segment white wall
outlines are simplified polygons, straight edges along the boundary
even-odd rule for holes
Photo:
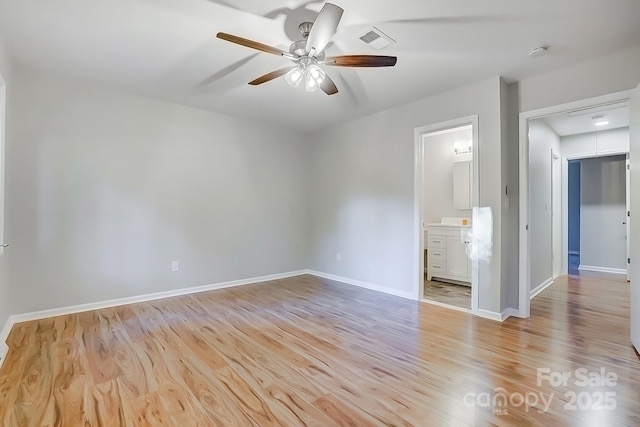
[[[568,210],[568,159],[575,159],[595,157],[599,155],[607,155],[613,153],[629,153],[630,145],[629,127],[615,129],[560,137],[560,151],[562,159],[562,192],[563,196],[562,205],[562,228],[563,232],[562,241],[562,273],[567,275],[568,257]]]
[[[560,138],[541,120],[532,120],[529,125],[530,145],[530,166],[529,171],[530,175],[529,188],[530,196],[529,215],[530,244],[531,250],[530,275],[531,291],[552,277],[552,210],[551,150],[559,153]]]
[[[501,267],[500,263],[501,249],[500,224],[501,204],[500,99],[498,78],[486,81],[335,126],[314,136],[312,151],[313,216],[315,245],[311,268],[325,272],[366,282],[409,295],[413,293],[414,253],[414,200],[414,128],[478,114],[479,120],[480,206],[490,207],[493,214],[493,251],[491,256],[480,264],[479,291],[479,308],[500,312]],[[342,253],[342,261],[336,261],[336,252]]]
[[[520,80],[520,111],[523,112],[585,99],[631,89],[636,87],[640,81],[640,46],[608,55],[549,73]]]
[[[459,217],[472,219],[472,211],[455,209],[453,201],[453,163],[463,156],[465,160],[472,160],[469,154],[455,154],[454,149],[454,142],[472,140],[472,132],[470,128],[464,130],[441,134],[424,136],[424,194],[423,223],[439,223],[442,217]]]
[[[8,268],[7,258],[3,250],[0,248],[0,329],[4,325],[10,314],[11,305],[9,289]],[[7,98],[7,107],[9,104],[12,88],[11,86],[10,65],[8,53],[6,52],[2,38],[0,36],[0,86],[4,83],[4,88],[0,89],[5,91]],[[4,220],[3,212],[0,212],[0,227],[2,227]],[[6,117],[5,127],[9,126],[9,115],[7,112]],[[4,176],[0,175],[0,186],[3,186]],[[0,232],[0,243],[6,241]],[[3,351],[2,346],[5,343],[0,343],[0,355]],[[3,197],[3,188],[0,188],[0,198]],[[3,173],[1,163],[0,165],[0,173]],[[0,199],[0,209],[2,209],[2,200]],[[0,138],[3,131],[0,127]],[[3,109],[0,105],[0,115]],[[0,153],[0,162],[3,156]]]
[[[625,195],[626,181],[626,156],[610,156],[587,159],[581,161],[581,202],[580,213],[581,217],[580,226],[581,239],[580,246],[580,266],[622,270],[626,270],[626,228],[623,224],[626,220],[626,199]]]
[[[299,134],[273,127],[74,83],[20,68],[13,82],[12,126],[7,137],[7,237],[10,242],[11,313],[19,313],[298,270],[308,267],[309,228],[308,197],[308,145],[302,142]],[[180,272],[170,272],[171,260],[180,260]]]

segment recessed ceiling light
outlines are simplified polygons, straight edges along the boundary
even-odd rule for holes
[[[592,119],[595,123],[593,124],[596,126],[604,126],[610,123],[609,122],[609,121],[605,119],[603,115],[595,115],[597,116],[593,116]]]
[[[529,52],[529,56],[533,58],[535,58],[543,56],[548,52],[549,48],[550,47],[545,45],[536,48]]]

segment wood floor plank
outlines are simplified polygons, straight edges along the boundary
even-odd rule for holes
[[[17,426],[395,426],[581,426],[585,425],[640,426],[640,359],[629,343],[629,284],[614,277],[562,277],[532,301],[530,319],[509,319],[503,323],[309,276],[298,277],[16,324],[7,341],[10,349],[0,373],[0,426]],[[616,386],[581,387],[571,382],[559,385],[537,381],[540,367],[555,372],[600,372],[601,368],[618,376]],[[553,395],[548,407],[539,401],[526,405],[489,406],[465,401],[470,395],[495,397],[502,390],[509,395]],[[614,391],[616,409],[568,411],[572,393],[601,393]]]
[[[53,345],[58,337],[54,326],[54,319],[44,319],[38,323],[34,331],[35,339],[32,346],[25,350],[25,362],[18,385],[19,389],[14,404],[15,415],[18,425],[30,426],[45,425],[52,425],[55,419],[53,410],[54,400],[52,395],[55,358],[55,354]]]

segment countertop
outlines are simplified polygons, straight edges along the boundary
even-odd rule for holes
[[[433,223],[429,223],[431,224],[427,224],[425,228],[434,227],[446,227],[465,228],[470,228],[473,226],[470,224],[465,225],[459,224],[453,224]]]

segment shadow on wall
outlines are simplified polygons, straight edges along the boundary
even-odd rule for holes
[[[292,41],[300,40],[301,36],[298,26],[303,22],[314,22],[324,1],[320,0],[316,0],[296,1],[297,6],[293,8],[287,7],[286,4],[292,3],[281,0],[277,2],[283,6],[273,9],[274,2],[266,2],[263,0],[207,0],[207,1],[231,8],[267,18],[275,20],[280,19],[284,16],[284,30],[288,38]],[[317,5],[317,7],[312,6]]]

